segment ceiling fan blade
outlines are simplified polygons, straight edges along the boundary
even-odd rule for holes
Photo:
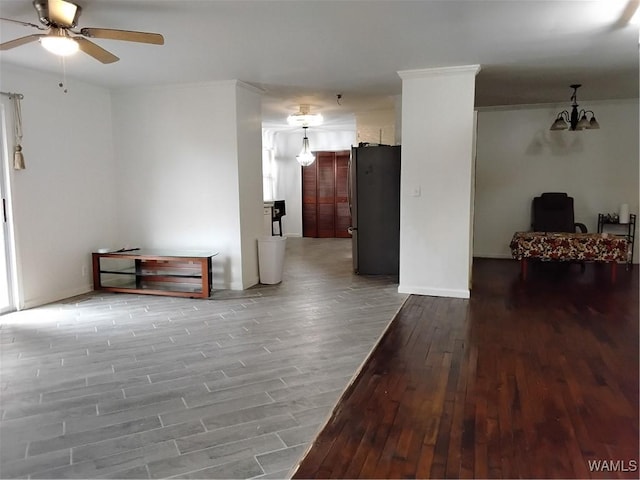
[[[82,28],[80,33],[84,36],[91,38],[109,39],[143,43],[162,45],[164,44],[164,38],[161,34],[145,32],[98,28]]]
[[[631,20],[640,8],[638,0],[628,0],[628,2],[617,21],[615,22],[614,27],[619,28],[623,28],[630,24]]]
[[[80,50],[96,59],[102,63],[105,64],[113,63],[119,60],[119,58],[96,44],[84,38],[80,37],[73,37],[78,42]]]
[[[5,21],[7,21],[19,24],[23,26],[27,26],[36,28],[41,30],[45,30],[46,28],[40,26],[32,23],[17,20],[1,17],[0,16],[0,20]]]
[[[48,8],[49,20],[57,26],[72,27],[76,26],[81,9],[80,7],[70,2],[63,0],[48,0]]]
[[[33,42],[37,40],[41,37],[46,36],[43,34],[35,34],[27,36],[16,39],[0,44],[0,51],[8,50],[25,44]]]

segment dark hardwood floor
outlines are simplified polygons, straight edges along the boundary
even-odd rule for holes
[[[638,377],[639,373],[638,266],[629,271],[619,267],[617,283],[611,284],[608,267],[588,264],[582,273],[579,265],[534,264],[525,283],[518,278],[519,266],[516,261],[475,259],[473,269],[473,288],[470,300],[411,296],[399,313],[337,405],[330,418],[295,471],[294,478],[638,478]]]

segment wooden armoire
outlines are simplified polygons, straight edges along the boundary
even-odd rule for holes
[[[309,166],[302,168],[302,206],[303,236],[321,238],[349,238],[348,228],[351,223],[349,204],[349,168],[350,150],[333,152],[329,151],[315,152],[316,158],[315,162]]]

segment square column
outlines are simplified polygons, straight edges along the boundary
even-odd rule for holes
[[[469,298],[470,266],[472,255],[472,219],[474,160],[473,156],[475,76],[481,68],[477,65],[398,71],[403,82],[402,95],[402,150],[400,244],[400,277],[399,292],[403,293],[462,298]]]

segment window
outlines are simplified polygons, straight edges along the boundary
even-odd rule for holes
[[[275,201],[276,179],[277,170],[275,160],[275,153],[273,149],[269,148],[263,148],[262,159],[263,185],[263,201]]]

